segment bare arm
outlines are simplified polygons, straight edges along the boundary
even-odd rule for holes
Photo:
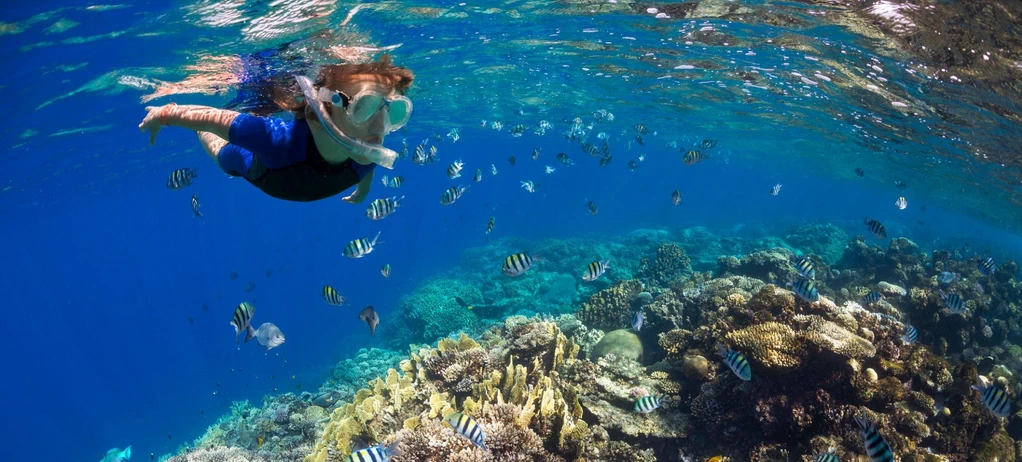
[[[239,113],[234,111],[198,105],[178,105],[173,104],[157,107],[147,107],[148,114],[139,125],[141,131],[149,130],[151,144],[155,142],[155,137],[162,126],[179,126],[199,132],[207,132],[212,133],[225,140],[229,140],[229,132],[231,124]]]
[[[343,201],[351,203],[359,203],[365,200],[369,193],[374,177],[374,171],[370,171],[357,185],[355,191],[350,195],[342,199]]]

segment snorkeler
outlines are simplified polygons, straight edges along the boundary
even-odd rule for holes
[[[355,191],[342,199],[350,203],[360,203],[368,196],[376,164],[391,169],[398,153],[382,146],[384,136],[408,123],[413,105],[405,94],[415,77],[410,70],[393,65],[388,54],[376,61],[364,64],[342,64],[322,67],[315,82],[304,76],[295,77],[301,93],[289,88],[277,88],[274,92],[278,106],[295,114],[293,121],[251,115],[205,106],[171,104],[146,108],[148,114],[139,125],[140,130],[150,132],[150,144],[154,143],[159,130],[165,126],[180,126],[196,131],[201,144],[213,160],[228,174],[242,177],[272,197],[305,202],[328,198],[355,186]]]

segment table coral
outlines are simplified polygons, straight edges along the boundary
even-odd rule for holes
[[[794,321],[803,328],[800,336],[824,351],[831,352],[844,357],[860,359],[874,356],[876,349],[868,340],[864,339],[835,323],[814,315],[796,315]]]

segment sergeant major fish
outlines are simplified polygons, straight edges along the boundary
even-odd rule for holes
[[[871,233],[878,238],[883,239],[887,239],[887,233],[885,228],[883,224],[876,220],[868,218],[864,218],[863,222],[868,228]]]
[[[855,416],[855,422],[859,427],[863,436],[864,445],[870,462],[894,462],[894,457],[891,447],[884,437],[880,434],[874,422],[864,415]]]
[[[737,377],[744,381],[750,381],[752,377],[751,368],[750,364],[743,354],[726,347],[718,342],[717,346],[719,355],[723,357],[724,362],[734,373]]]
[[[460,413],[455,412],[446,416],[444,420],[460,435],[465,437],[476,446],[483,450],[488,450],[485,444],[485,433],[483,429],[475,419],[470,416]]]
[[[250,303],[246,301],[239,304],[235,311],[230,325],[234,327],[236,335],[236,345],[240,346],[238,343],[238,338],[241,332],[246,332],[245,343],[252,338],[248,334],[251,329],[251,321],[254,314],[254,306]]]
[[[327,303],[334,306],[347,305],[346,297],[338,293],[335,289],[328,285],[324,285],[322,292],[323,297],[327,302]]]
[[[349,258],[361,258],[373,251],[378,239],[380,235],[379,231],[376,236],[371,241],[366,237],[350,241],[345,247],[343,254]]]
[[[903,336],[902,334],[901,338],[902,342],[907,345],[910,345],[915,343],[918,337],[918,332],[916,328],[910,324],[905,324]]]
[[[180,168],[172,171],[166,183],[166,187],[171,190],[180,190],[192,184],[194,179],[198,177],[197,172],[197,168]]]
[[[1004,418],[1010,414],[1011,404],[1010,406],[1011,399],[1009,395],[997,385],[992,383],[988,383],[982,376],[977,375],[977,382],[971,388],[980,392],[982,402],[994,415]]]
[[[604,260],[602,261],[594,261],[587,265],[586,271],[582,277],[584,280],[590,282],[595,280],[601,276],[609,267],[609,260]]]
[[[693,165],[699,162],[703,159],[703,155],[698,151],[694,150],[690,150],[683,156],[682,160],[684,164],[689,165]]]
[[[770,191],[770,195],[774,196],[778,195],[782,187],[782,185],[780,184],[776,184]]]
[[[473,178],[474,182],[481,182],[483,178],[483,174],[481,169],[477,168]]]
[[[636,331],[640,331],[644,323],[645,318],[643,310],[638,310],[633,316],[631,323],[632,328]]]
[[[809,302],[814,303],[819,301],[819,294],[815,284],[812,280],[805,278],[797,278],[799,279],[792,284],[792,290],[801,298]]]
[[[899,197],[897,201],[895,203],[896,207],[900,210],[905,210],[907,207],[907,201],[905,197]]]
[[[201,205],[196,195],[193,194],[190,202],[193,215],[197,218],[202,218],[202,214],[200,210]]]
[[[876,291],[871,291],[865,295],[856,302],[862,305],[871,305],[879,302],[884,299],[884,296],[880,293]]]
[[[448,166],[447,170],[447,174],[448,178],[453,179],[458,178],[462,175],[460,173],[464,166],[463,162],[459,158],[459,160],[453,162]]]
[[[673,205],[677,206],[681,204],[682,202],[682,193],[677,189],[672,192],[671,197],[671,201]]]
[[[528,270],[532,268],[535,262],[544,261],[537,256],[532,256],[527,252],[520,252],[506,257],[503,264],[502,269],[503,274],[512,277],[516,277],[524,273]]]
[[[986,259],[982,259],[978,262],[977,267],[980,272],[985,276],[989,276],[995,272],[996,266],[992,257],[987,257]]]
[[[368,208],[366,214],[367,218],[374,220],[380,220],[392,214],[400,205],[400,201],[404,199],[404,195],[400,198],[396,197],[384,198],[379,198],[373,201]]]
[[[460,198],[467,188],[466,186],[455,186],[450,188],[449,188],[442,193],[440,201],[441,205],[451,205]]]
[[[392,457],[401,455],[401,452],[398,450],[399,440],[396,440],[388,446],[376,446],[360,449],[352,452],[348,457],[344,459],[344,462],[389,462]]]
[[[391,276],[392,268],[390,264],[389,263],[384,265],[381,268],[381,274],[383,277],[388,278]]]
[[[587,201],[586,208],[588,212],[592,215],[596,215],[598,213],[598,209],[595,203],[596,202],[589,200],[591,201]]]
[[[959,314],[964,314],[967,312],[967,308],[963,299],[956,293],[947,294],[940,290],[940,296],[942,300],[952,313]]]
[[[638,399],[635,404],[634,407],[635,412],[646,414],[662,407],[662,402],[661,398],[653,395],[647,395]]]
[[[812,261],[807,257],[803,256],[796,262],[795,267],[799,274],[803,277],[811,280],[815,279],[816,273],[815,267]]]

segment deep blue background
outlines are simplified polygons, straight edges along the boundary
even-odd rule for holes
[[[0,401],[7,422],[5,460],[97,460],[111,447],[133,445],[137,458],[168,452],[197,436],[236,400],[257,400],[273,390],[315,390],[334,363],[357,348],[378,344],[355,314],[369,303],[385,314],[396,307],[399,298],[429,276],[452,268],[465,248],[486,244],[486,220],[495,215],[498,224],[493,236],[558,237],[611,235],[643,227],[730,226],[758,222],[783,228],[798,222],[838,221],[864,233],[858,221],[867,215],[884,221],[893,236],[904,235],[927,247],[938,237],[948,242],[967,240],[980,250],[998,248],[997,259],[1022,255],[1018,237],[963,218],[922,197],[867,178],[838,179],[814,177],[811,166],[784,164],[775,153],[757,152],[757,140],[726,132],[699,134],[722,140],[714,158],[686,167],[664,137],[647,137],[647,147],[625,150],[619,131],[645,119],[621,114],[611,129],[614,162],[604,168],[558,135],[564,124],[544,137],[512,138],[509,133],[477,128],[463,129],[460,143],[440,142],[438,164],[423,167],[402,161],[394,172],[379,169],[370,199],[392,194],[407,195],[401,210],[377,223],[363,217],[368,202],[354,207],[335,198],[308,205],[272,200],[242,180],[222,174],[199,148],[194,135],[179,129],[166,129],[152,148],[135,127],[144,114],[138,101],[141,91],[81,93],[36,112],[40,102],[71,91],[119,65],[157,66],[159,49],[101,42],[21,54],[19,46],[49,39],[37,31],[2,38],[4,61],[18,63],[3,80],[6,111],[3,135],[12,145],[27,127],[41,133],[3,156],[1,186],[13,185],[14,192],[0,194],[0,273],[0,338],[6,354]],[[286,344],[268,353],[252,343],[237,351],[229,323],[234,307],[243,300],[255,301],[256,323],[275,322],[287,336]],[[429,105],[420,105],[406,133],[393,134],[386,143],[397,150],[403,135],[411,148],[434,132],[447,133],[449,127],[433,126]],[[109,23],[139,23],[137,9],[109,12],[102,25],[82,16],[73,36],[110,32]],[[352,239],[373,235],[382,231],[378,250],[362,260],[344,259],[341,249]],[[171,169],[198,166],[200,178],[184,191],[169,191],[163,186]],[[486,174],[453,206],[441,207],[438,200],[446,187],[470,183],[476,167]],[[331,284],[350,299],[352,307],[329,307],[319,297],[323,284]],[[76,72],[39,75],[42,68],[88,60],[90,65]],[[60,129],[109,124],[114,128],[93,133],[47,137]],[[460,158],[466,162],[464,179],[448,180],[443,172],[449,162]],[[379,186],[382,174],[404,175],[406,187],[396,191]],[[193,219],[188,205],[192,193],[199,196],[205,218]],[[556,152],[568,152],[579,165],[564,168],[554,160]],[[728,151],[753,153],[752,161],[726,162]],[[625,168],[641,151],[648,156],[637,173]],[[670,206],[670,192],[677,188],[685,194],[682,207]],[[524,179],[540,182],[538,193],[528,194],[519,185]],[[899,212],[892,203],[901,194],[909,197],[910,209]],[[220,98],[184,97],[174,101],[218,104]],[[601,211],[594,217],[585,212],[585,200],[595,200]],[[393,264],[393,277],[384,280],[378,272],[383,263]],[[34,12],[8,11],[6,21],[25,19]],[[466,106],[464,123],[478,124],[478,114]],[[780,197],[766,194],[775,182],[784,184]],[[535,147],[543,147],[538,163],[528,158]],[[885,167],[864,162],[867,173]],[[495,178],[488,173],[491,162],[501,171]],[[558,169],[553,175],[543,175],[545,164]],[[242,289],[249,280],[257,287],[249,294]],[[506,164],[509,154],[517,157],[517,167]]]

